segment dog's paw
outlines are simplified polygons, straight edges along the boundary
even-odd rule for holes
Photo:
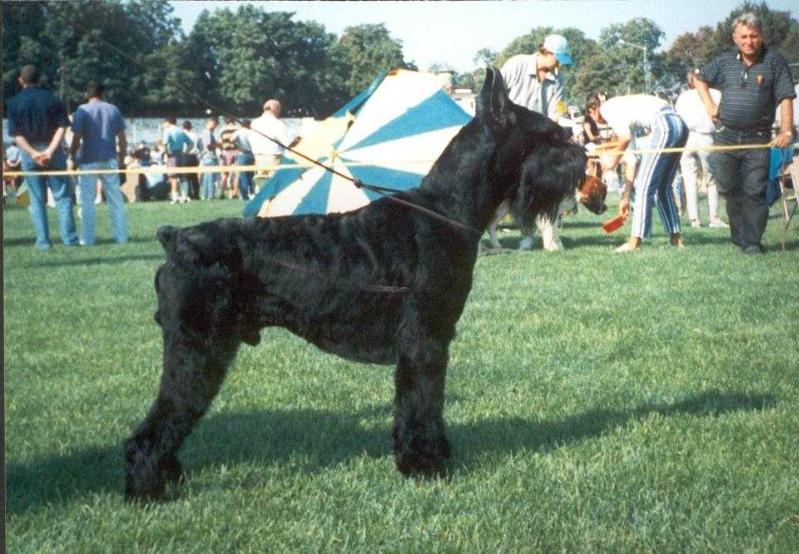
[[[433,440],[428,440],[420,438],[415,438],[405,445],[396,445],[395,450],[395,461],[397,469],[405,476],[442,476],[445,472],[445,463],[452,453],[448,440],[442,436]]]
[[[181,464],[174,455],[167,456],[156,462],[142,450],[140,445],[133,440],[129,440],[125,445],[125,498],[127,502],[146,501],[159,501],[165,499],[166,486],[169,481],[179,483],[184,481],[184,474]]]

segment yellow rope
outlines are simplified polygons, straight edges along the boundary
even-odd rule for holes
[[[761,149],[774,147],[770,142],[763,144],[736,145],[720,146],[700,146],[688,148],[684,147],[678,148],[647,148],[623,150],[597,150],[587,153],[588,157],[597,157],[609,155],[618,155],[627,153],[632,154],[643,154],[660,152],[663,153],[676,153],[702,151],[728,151],[752,149]],[[799,147],[799,142],[789,146],[795,149]]]
[[[71,176],[113,174],[123,172],[127,174],[141,174],[158,173],[171,175],[239,172],[246,171],[278,171],[299,168],[310,168],[319,167],[309,162],[305,161],[300,163],[239,166],[235,165],[221,166],[169,167],[161,165],[120,169],[66,170],[47,170],[30,172],[16,171],[4,171],[4,177],[24,177],[28,175],[53,176]],[[718,146],[702,146],[687,148],[664,148],[658,149],[650,148],[623,150],[604,150],[587,153],[588,157],[595,158],[607,155],[660,153],[676,153],[700,151],[726,151],[770,148],[774,146],[767,143],[761,144]],[[391,160],[384,162],[378,160],[370,162],[344,162],[347,167],[371,166],[397,163]],[[435,160],[405,160],[396,165],[408,166],[419,165],[423,166],[432,164]],[[799,142],[790,146],[795,149],[799,148]]]
[[[144,174],[155,173],[171,175],[176,174],[235,173],[246,171],[273,171],[300,168],[318,168],[318,166],[309,162],[297,163],[262,165],[248,165],[244,166],[232,165],[181,167],[169,167],[161,165],[142,167],[130,167],[123,169],[62,170],[47,170],[27,172],[19,171],[7,171],[2,175],[10,177],[33,175],[48,176],[70,176],[112,174],[123,172],[133,174]],[[372,166],[384,163],[397,163],[392,161],[386,162],[376,161],[378,162],[344,162],[347,167]],[[430,165],[436,160],[407,160],[396,164],[405,166],[414,165]]]

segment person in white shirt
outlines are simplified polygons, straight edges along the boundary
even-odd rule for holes
[[[698,184],[700,171],[704,178],[707,190],[709,221],[709,227],[718,228],[728,228],[727,224],[718,217],[718,189],[708,163],[715,128],[694,85],[694,71],[688,71],[687,82],[689,88],[681,93],[675,102],[675,110],[685,123],[689,131],[686,148],[681,157],[680,166],[685,188],[687,210],[692,227],[701,227],[698,209]],[[721,93],[715,89],[710,89],[711,96],[716,104],[720,103]]]
[[[280,163],[284,153],[284,147],[269,138],[275,139],[285,146],[291,146],[285,124],[280,118],[282,107],[280,102],[275,99],[270,99],[264,102],[262,115],[252,121],[249,135],[250,143],[256,164],[259,168],[259,176],[268,176],[273,168]]]
[[[663,153],[662,149],[684,147],[689,133],[685,124],[666,101],[651,95],[638,94],[612,98],[603,103],[600,109],[600,122],[611,126],[619,141],[618,149],[620,153],[606,158],[603,162],[603,169],[611,169],[615,167],[628,147],[642,150],[634,182],[626,181],[619,207],[620,214],[625,217],[630,213],[631,193],[635,190],[633,217],[630,239],[616,249],[617,253],[628,252],[638,249],[643,239],[651,236],[652,208],[656,204],[662,222],[670,236],[670,242],[673,246],[682,247],[683,243],[677,207],[670,188],[681,156],[677,153]]]

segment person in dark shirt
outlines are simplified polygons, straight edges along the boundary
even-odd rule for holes
[[[35,248],[46,250],[51,248],[46,208],[47,188],[51,189],[56,205],[61,239],[65,245],[72,246],[79,244],[73,213],[72,191],[69,181],[66,176],[37,175],[36,171],[63,170],[67,168],[67,159],[62,143],[66,129],[70,125],[65,106],[49,91],[38,86],[39,74],[35,66],[27,65],[21,68],[17,81],[23,89],[8,102],[8,131],[21,151],[21,167],[23,172],[33,172],[26,176],[30,198],[29,211],[36,235]]]
[[[738,49],[723,53],[700,69],[695,85],[708,113],[717,125],[713,145],[721,146],[744,145],[766,145],[770,143],[777,148],[786,148],[793,139],[792,119],[793,115],[792,99],[796,97],[786,61],[775,50],[767,48],[762,39],[760,22],[756,15],[745,12],[733,22],[732,37]],[[767,225],[768,207],[766,200],[770,153],[766,146],[750,149],[718,150],[711,153],[709,161],[721,195],[725,197],[732,242],[746,254],[761,254],[763,250],[761,239]],[[771,130],[777,106],[780,110],[782,127],[772,141]],[[710,86],[721,91],[721,100],[718,105],[709,94]]]
[[[599,95],[592,93],[587,96],[583,128],[583,144],[590,144],[588,143],[599,144],[603,141],[600,135],[600,130],[597,122],[600,116],[599,111],[601,103]]]

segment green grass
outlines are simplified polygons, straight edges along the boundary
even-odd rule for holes
[[[232,552],[333,551],[450,552],[587,551],[796,552],[799,539],[799,235],[791,229],[788,253],[779,253],[779,219],[771,219],[765,242],[771,252],[760,258],[744,257],[729,244],[725,230],[686,229],[686,250],[670,249],[660,226],[641,252],[619,256],[611,252],[626,230],[607,237],[598,229],[599,219],[584,213],[566,220],[564,253],[529,252],[480,257],[475,272],[475,284],[451,349],[446,410],[453,453],[449,475],[442,480],[405,480],[394,469],[390,446],[392,369],[348,363],[320,352],[281,329],[264,330],[261,346],[243,348],[218,398],[181,453],[189,478],[172,502],[141,508],[123,503],[121,442],[142,418],[156,394],[160,373],[161,339],[154,321],[153,275],[164,255],[153,234],[160,223],[184,225],[239,213],[239,202],[194,203],[184,207],[158,203],[129,205],[132,242],[121,247],[106,240],[94,248],[35,251],[28,214],[18,207],[4,210],[4,324],[7,546],[10,552]],[[104,207],[97,218],[100,238],[111,236]],[[502,234],[507,246],[516,246],[518,234]]]

